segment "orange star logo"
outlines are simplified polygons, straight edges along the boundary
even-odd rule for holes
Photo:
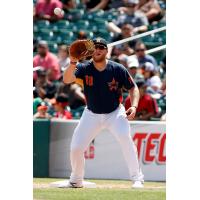
[[[118,81],[117,83],[113,77],[112,82],[108,82],[109,89],[112,91],[113,90],[117,90],[118,86]]]

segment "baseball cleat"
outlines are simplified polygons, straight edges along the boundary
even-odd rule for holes
[[[134,189],[140,188],[144,188],[143,182],[141,181],[135,181],[132,186],[132,188],[136,188]]]

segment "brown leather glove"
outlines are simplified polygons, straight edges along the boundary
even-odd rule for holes
[[[88,40],[86,39],[84,40],[77,40],[73,42],[70,46],[69,51],[70,57],[77,58],[75,59],[80,60],[89,56],[93,56],[92,55],[95,49],[93,41],[88,39]]]

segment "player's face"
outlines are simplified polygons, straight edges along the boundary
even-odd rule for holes
[[[106,58],[107,53],[108,51],[106,47],[104,45],[96,44],[95,46],[95,50],[93,56],[93,60],[96,62],[101,62],[105,60]]]

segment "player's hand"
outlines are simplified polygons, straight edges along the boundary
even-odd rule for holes
[[[126,111],[127,119],[129,120],[133,120],[136,114],[136,108],[135,107],[131,107]]]
[[[78,59],[74,58],[75,57],[70,56],[70,61],[73,62],[78,62]]]

